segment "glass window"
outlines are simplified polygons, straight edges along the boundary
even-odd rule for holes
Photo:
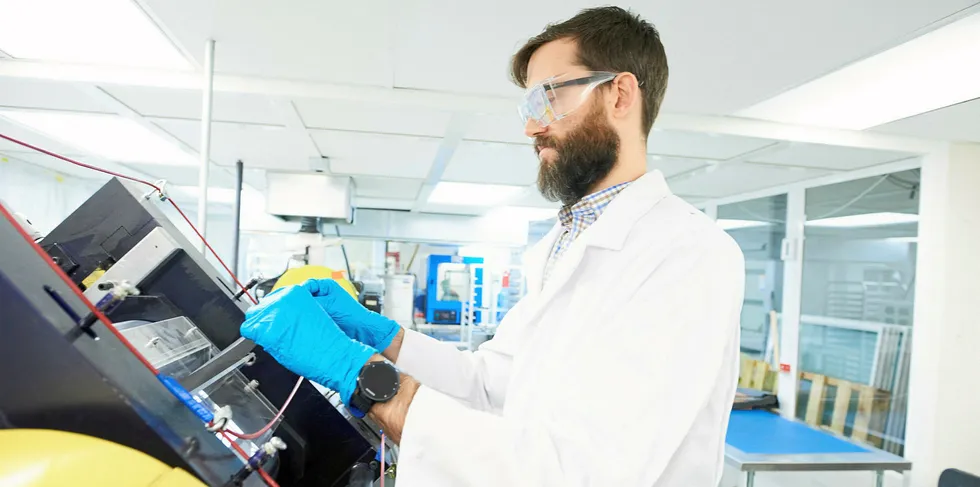
[[[904,172],[809,189],[806,194],[806,216],[800,327],[799,368],[802,373],[798,395],[797,416],[807,422],[830,426],[839,433],[898,454],[903,454],[911,332],[915,282],[916,246],[919,199],[919,171]]]
[[[438,293],[438,300],[443,301],[461,301],[462,296],[467,296],[470,278],[470,272],[469,268],[466,264],[456,263],[440,263],[437,269],[439,286]]]
[[[773,353],[771,312],[782,313],[783,262],[780,255],[781,243],[784,237],[787,206],[787,196],[783,194],[775,196],[720,206],[718,210],[718,224],[735,239],[745,256],[746,269],[745,295],[741,317],[741,350],[744,355],[771,363]]]

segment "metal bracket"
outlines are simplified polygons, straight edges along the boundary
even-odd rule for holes
[[[234,342],[205,364],[180,381],[181,385],[189,391],[195,392],[206,387],[236,368],[248,364],[254,360],[254,354],[250,352],[255,348],[255,343],[245,338],[240,338]]]

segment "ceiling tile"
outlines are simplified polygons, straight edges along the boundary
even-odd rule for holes
[[[359,176],[354,178],[357,197],[393,199],[400,200],[410,200],[414,201],[418,194],[423,182],[421,179],[413,179],[391,178]]]
[[[647,153],[660,155],[721,160],[728,159],[766,146],[775,143],[774,140],[724,135],[671,130],[654,130],[650,135],[647,145]]]
[[[465,138],[471,140],[504,142],[516,144],[532,145],[532,140],[524,134],[524,126],[521,122],[516,109],[517,104],[515,97],[514,111],[512,115],[492,114],[474,114],[468,123]]]
[[[0,106],[59,110],[102,113],[108,113],[108,109],[69,83],[28,79],[8,78],[0,77]]]
[[[980,142],[980,98],[972,100],[876,127],[870,131],[954,141],[965,141]]]
[[[450,181],[514,185],[529,185],[536,181],[539,163],[532,147],[525,145],[483,142],[463,141],[459,145],[443,175],[442,180]]]
[[[439,139],[406,136],[354,133],[336,131],[312,130],[310,132],[320,151],[330,162],[330,169],[336,174],[378,176],[423,179],[427,177],[440,143]]]
[[[293,102],[307,127],[312,128],[424,136],[441,137],[445,135],[451,114],[445,112],[419,107],[377,103],[373,104],[341,100],[311,99],[295,99]]]
[[[232,165],[238,160],[242,160],[249,168],[263,168],[281,170],[310,170],[309,154],[305,152],[304,145],[295,142],[294,134],[283,127],[217,122],[212,125],[211,160],[221,165]],[[188,145],[196,151],[199,150],[200,126],[198,122],[186,120],[160,119],[150,119],[156,124]]]
[[[977,0],[862,0],[829,0],[820,3],[765,0],[750,5],[722,0],[664,1],[630,0],[616,3],[637,13],[658,27],[669,58],[670,80],[663,109],[672,112],[729,114],[887,47],[890,43],[974,4]],[[457,0],[423,0],[393,3],[392,12],[397,17],[394,48],[395,84],[400,87],[518,96],[519,92],[507,79],[510,56],[530,37],[539,33],[547,24],[571,17],[581,9],[603,3],[583,0],[530,2],[518,0],[501,0],[494,2],[461,2]],[[825,38],[825,32],[834,32],[833,38]]]
[[[202,91],[128,86],[107,86],[102,88],[121,102],[145,116],[152,117],[193,119],[200,120],[202,111]],[[283,125],[284,121],[278,109],[274,106],[272,98],[263,95],[222,92],[215,92],[213,99],[213,121],[238,122],[275,125]]]
[[[788,167],[757,165],[745,163],[728,163],[719,165],[712,171],[699,171],[670,180],[669,185],[676,194],[692,197],[708,197],[715,198],[729,196],[754,191],[822,176],[830,173],[829,171]]]
[[[390,86],[392,81],[391,60],[393,23],[392,5],[386,0],[369,0],[343,3],[314,0],[297,0],[286,2],[262,0],[237,0],[233,2],[189,0],[145,0],[140,4],[152,13],[167,29],[176,43],[184,47],[199,64],[203,64],[203,47],[207,38],[216,39],[215,71],[221,73],[230,73],[291,80],[312,80],[350,84]]]
[[[760,162],[764,163],[836,170],[852,170],[902,159],[914,156],[907,153],[858,148],[802,143],[794,143],[784,149],[749,158],[750,162]]]

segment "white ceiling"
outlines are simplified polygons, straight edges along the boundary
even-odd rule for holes
[[[442,0],[337,2],[313,0],[136,0],[174,45],[200,70],[205,39],[216,38],[216,72],[265,80],[328,83],[341,87],[384,87],[391,97],[348,99],[256,90],[217,91],[214,97],[211,160],[222,168],[211,172],[214,186],[231,187],[231,165],[241,159],[247,168],[246,183],[263,189],[265,170],[311,171],[319,163],[333,173],[355,177],[357,205],[374,208],[413,209],[426,179],[524,186],[528,188],[510,205],[554,207],[533,190],[538,164],[516,113],[396,103],[398,93],[478,95],[482,97],[516,97],[520,92],[508,81],[508,62],[516,47],[547,24],[599,3],[576,0],[469,2]],[[891,46],[978,0],[830,0],[820,3],[761,0],[749,3],[718,0],[650,0],[625,4],[659,27],[670,59],[671,79],[664,112],[727,115]],[[648,142],[649,168],[663,170],[675,192],[693,201],[724,197],[906,158],[908,153],[801,143],[783,144],[777,139],[656,128]],[[0,107],[124,114],[173,137],[194,152],[200,148],[201,90],[116,80],[99,84],[110,97],[93,96],[90,83],[0,77]],[[874,132],[980,141],[980,102],[976,101],[874,128]],[[195,168],[129,165],[134,171],[182,185],[197,184]],[[79,151],[0,119],[0,132],[59,152],[81,155]],[[421,211],[479,213],[486,208],[421,204]],[[0,140],[0,154],[22,155],[24,148]],[[445,164],[436,164],[437,153],[449,157]],[[18,158],[36,162],[36,155]]]
[[[900,120],[873,128],[872,130],[878,132],[926,137],[948,140],[980,142],[980,98],[970,101]]]

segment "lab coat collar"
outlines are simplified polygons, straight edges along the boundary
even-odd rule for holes
[[[580,237],[585,245],[613,250],[621,250],[635,222],[644,215],[659,202],[672,194],[668,187],[663,175],[658,169],[645,174],[636,180],[620,193],[609,205],[604,212]]]
[[[598,219],[579,237],[586,246],[592,246],[614,250],[621,250],[626,239],[636,221],[656,204],[671,194],[663,175],[660,171],[655,170],[648,173],[634,181],[613,200]],[[562,225],[556,224],[547,235],[525,253],[525,269],[529,295],[541,291],[543,284],[543,273],[554,246],[562,231]],[[566,260],[577,261],[578,257],[574,252],[565,256]]]

